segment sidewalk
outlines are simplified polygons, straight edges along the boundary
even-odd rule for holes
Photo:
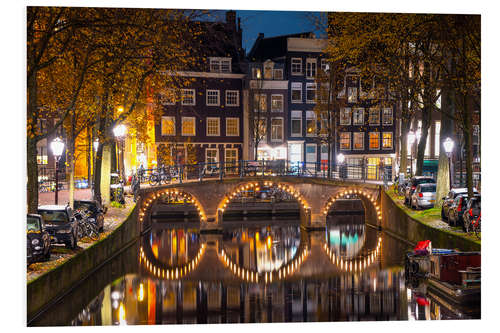
[[[51,205],[55,204],[55,192],[39,192],[39,205]],[[87,189],[75,189],[74,194],[74,200],[92,200],[92,193],[90,188]],[[69,201],[69,190],[65,189],[58,192],[58,205],[66,205]]]

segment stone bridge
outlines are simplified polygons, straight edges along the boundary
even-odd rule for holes
[[[367,221],[380,226],[382,217],[380,206],[380,185],[353,181],[340,181],[315,178],[301,178],[290,176],[269,176],[265,177],[228,178],[221,180],[209,180],[201,182],[186,182],[182,184],[173,184],[140,189],[139,215],[138,219],[141,224],[148,219],[152,207],[160,196],[172,194],[183,196],[197,208],[201,224],[200,229],[204,231],[221,229],[224,209],[239,192],[265,185],[273,185],[295,197],[299,204],[302,226],[308,229],[324,228],[326,224],[326,218],[335,201],[349,195],[357,195],[361,200],[365,209],[365,216]],[[143,231],[146,226],[142,226]]]

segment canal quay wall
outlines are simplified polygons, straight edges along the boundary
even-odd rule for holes
[[[414,244],[420,241],[427,240],[431,240],[433,248],[443,248],[458,249],[462,251],[481,251],[481,245],[469,239],[428,225],[411,217],[381,188],[382,225],[382,229],[390,234]]]
[[[140,205],[136,205],[131,211],[125,221],[110,234],[105,238],[99,241],[88,248],[77,254],[64,263],[27,284],[27,317],[28,323],[31,321],[47,308],[54,304],[61,298],[70,292],[73,287],[80,282],[94,273],[99,267],[113,258],[132,245],[136,242],[140,234],[140,229],[138,224],[136,211]]]

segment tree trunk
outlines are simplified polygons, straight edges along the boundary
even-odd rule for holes
[[[94,165],[93,186],[93,198],[101,203],[102,203],[101,188],[101,172],[102,164],[103,146],[101,142],[98,147],[97,151],[94,156]]]
[[[67,139],[67,162],[69,166],[69,181],[68,185],[69,193],[69,204],[71,208],[73,208],[74,202],[74,193],[75,189],[74,184],[74,177],[75,157],[74,159],[75,153],[75,141],[71,136],[73,135],[69,135]]]
[[[433,108],[433,104],[431,80],[431,71],[429,62],[425,60],[424,65],[424,81],[423,104],[423,108],[421,109],[422,119],[421,135],[420,140],[417,147],[416,174],[417,176],[421,176],[423,173],[423,165],[425,154],[425,150],[427,142],[427,138],[429,134],[429,130],[431,123],[431,117]]]
[[[27,202],[28,206],[27,209],[27,213],[37,213],[38,203],[38,178],[37,155],[37,141],[28,137],[27,140]]]
[[[465,164],[466,162],[466,183],[468,191],[469,198],[473,198],[473,173],[472,162],[473,158],[472,143],[472,114],[468,105],[468,101],[467,94],[464,94],[462,98],[463,100],[464,124],[464,137],[466,157]]]
[[[405,117],[401,120],[401,124],[400,147],[400,162],[399,173],[404,173],[406,178],[406,180],[409,176],[407,171],[408,167],[408,153],[407,144],[408,134],[410,129],[411,119]]]
[[[111,154],[111,145],[106,143],[103,147],[102,152],[101,166],[100,175],[101,173],[100,182],[100,190],[101,194],[102,204],[105,205],[110,203],[110,188]]]

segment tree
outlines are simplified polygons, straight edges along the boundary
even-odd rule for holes
[[[254,159],[258,160],[258,148],[260,143],[267,138],[267,95],[263,93],[263,88],[264,82],[260,68],[258,68],[255,80],[251,80],[250,86],[251,92],[249,100],[250,100],[249,120],[251,135],[253,143],[254,155]]]

